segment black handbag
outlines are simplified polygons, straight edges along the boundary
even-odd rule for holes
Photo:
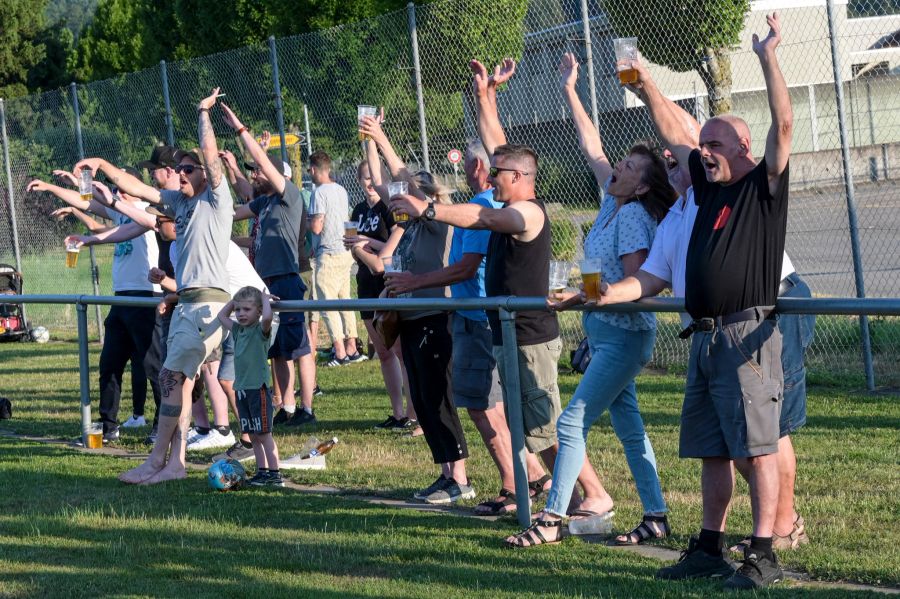
[[[577,348],[570,353],[570,358],[572,371],[577,373],[584,374],[591,360],[592,354],[587,338],[584,338],[579,344]]]

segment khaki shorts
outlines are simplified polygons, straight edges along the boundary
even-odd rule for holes
[[[562,348],[561,340],[557,338],[549,342],[517,347],[519,378],[526,448],[533,453],[538,453],[553,446],[557,442],[556,423],[561,413],[560,393],[557,382],[558,374],[558,362]],[[493,353],[496,360],[503,392],[504,409],[508,410],[509,400],[506,383],[507,378],[503,356],[503,346],[493,346]]]
[[[205,334],[209,324],[215,320],[219,312],[224,306],[226,302],[206,302],[204,303],[179,303],[174,310],[167,340],[167,356],[163,367],[172,372],[180,372],[192,379],[199,374],[201,364],[221,345],[223,338],[223,331],[221,325],[209,334]]]

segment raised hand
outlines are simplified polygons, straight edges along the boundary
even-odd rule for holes
[[[271,144],[272,134],[268,130],[264,130],[260,138],[259,143],[260,147],[264,150],[268,150]]]
[[[489,86],[489,78],[486,67],[478,60],[472,59],[469,64],[470,68],[473,74],[473,90],[476,96],[481,96],[487,93]]]
[[[489,81],[494,87],[496,87],[505,83],[514,75],[516,68],[516,63],[512,58],[506,57],[500,64],[495,67],[494,72]]]
[[[79,186],[79,182],[74,175],[70,172],[60,169],[55,170],[51,173],[58,178],[61,182],[77,188]]]
[[[76,163],[73,168],[73,177],[77,183],[79,176],[78,176],[84,167],[89,167],[92,176],[96,176],[97,170],[99,170],[103,162],[103,158],[85,158]]]
[[[52,217],[58,221],[62,221],[68,216],[73,214],[74,208],[70,207],[64,207],[53,211],[50,215]]]
[[[84,244],[85,236],[77,235],[70,235],[64,238],[64,246],[68,249],[69,247],[78,248],[80,249]]]
[[[381,143],[387,139],[382,127],[381,122],[377,117],[371,117],[367,116],[362,118],[362,122],[359,126],[359,132],[369,137],[377,143]]]
[[[236,131],[242,128],[243,124],[230,107],[223,102],[221,105],[223,115],[223,119],[227,125]],[[203,102],[212,98],[212,103],[215,104],[215,95],[212,95]],[[218,91],[217,87],[214,91]]]
[[[34,192],[41,192],[48,191],[51,185],[39,179],[35,179],[28,183],[25,190],[27,193]]]
[[[558,69],[560,74],[560,83],[563,88],[574,89],[578,76],[578,72],[579,64],[573,53],[564,53],[561,58]]]
[[[772,53],[781,41],[781,25],[777,11],[765,17],[770,28],[768,34],[764,39],[760,40],[757,34],[753,34],[752,41],[753,51],[761,58],[768,54]]]
[[[232,152],[228,150],[223,150],[218,153],[218,155],[230,170],[236,172],[240,170],[237,163],[236,158]]]
[[[221,95],[225,95],[219,93],[220,89],[219,87],[214,87],[210,95],[199,102],[198,106],[198,110],[210,110],[216,103],[216,99]]]

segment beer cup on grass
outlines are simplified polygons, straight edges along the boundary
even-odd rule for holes
[[[601,281],[601,263],[600,259],[594,258],[586,258],[580,262],[580,267],[584,292],[588,301],[599,301],[601,295],[600,291]]]
[[[637,38],[632,37],[626,38],[617,38],[613,40],[616,60],[616,65],[618,77],[621,85],[626,85],[638,83],[638,75],[637,70],[633,68],[632,61],[638,59]]]
[[[404,195],[408,193],[408,181],[395,181],[388,184],[388,195],[392,198],[398,195]],[[395,222],[407,222],[409,219],[409,214],[394,211],[393,214]]]
[[[76,242],[68,242],[66,245],[66,268],[76,268],[78,260],[80,249]]]

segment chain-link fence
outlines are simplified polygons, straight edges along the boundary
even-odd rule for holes
[[[464,177],[446,157],[450,149],[462,149],[475,132],[468,60],[475,57],[490,65],[509,55],[519,60],[517,74],[498,95],[500,115],[510,141],[534,145],[540,156],[539,193],[550,202],[556,260],[577,260],[584,236],[596,216],[599,191],[577,145],[576,133],[560,90],[557,65],[563,52],[574,52],[581,64],[577,91],[589,114],[595,117],[609,157],[617,161],[635,140],[654,136],[645,107],[617,83],[611,39],[634,34],[661,90],[702,121],[728,104],[751,125],[754,156],[761,156],[770,120],[764,83],[750,36],[767,32],[764,10],[779,9],[785,36],[778,52],[795,110],[787,250],[795,266],[818,296],[857,296],[862,282],[868,297],[896,297],[900,278],[900,207],[895,180],[900,176],[900,15],[883,14],[883,3],[855,0],[834,3],[832,20],[826,2],[670,2],[663,0],[444,0],[353,24],[149,69],[104,81],[7,101],[4,108],[11,182],[4,175],[0,208],[0,262],[16,261],[11,206],[15,206],[18,251],[28,293],[91,292],[93,287],[89,268],[65,269],[60,239],[77,225],[47,219],[53,203],[50,197],[23,192],[30,177],[48,177],[54,168],[69,168],[81,155],[98,155],[123,165],[146,159],[154,143],[169,142],[184,147],[196,146],[196,102],[220,85],[226,101],[254,131],[277,130],[279,114],[292,141],[286,153],[298,168],[312,150],[330,152],[339,178],[357,202],[363,198],[354,174],[361,152],[356,133],[356,104],[385,105],[387,132],[399,153],[411,164],[431,169],[464,198],[469,194]],[[900,322],[889,318],[870,319],[864,328],[856,317],[820,317],[809,362],[821,372],[858,375],[866,370],[863,330],[868,332],[874,371],[880,384],[896,383],[900,345]],[[686,363],[686,344],[677,338],[678,319],[661,316],[655,361],[662,366]],[[35,308],[31,320],[53,326],[73,325],[74,315],[63,310]],[[95,250],[100,292],[109,292],[110,250],[101,246]],[[576,314],[563,316],[565,340],[573,346],[582,335]],[[230,131],[217,117],[213,119],[221,145],[237,150]],[[275,59],[282,96],[276,98]],[[839,103],[835,72],[843,98]]]

